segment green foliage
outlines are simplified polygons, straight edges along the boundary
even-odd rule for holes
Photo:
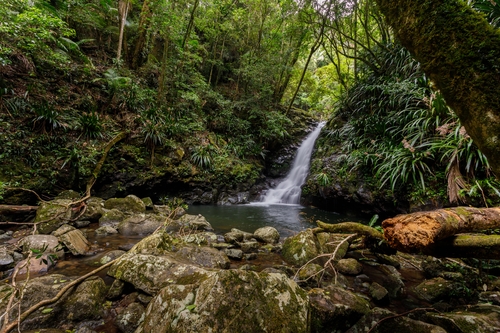
[[[61,117],[58,111],[54,109],[52,105],[48,104],[47,102],[43,102],[43,103],[33,106],[33,112],[36,114],[32,121],[35,129],[45,134],[46,132],[52,133],[53,130],[67,126],[61,119]]]
[[[102,128],[102,124],[100,120],[99,115],[94,111],[88,113],[84,111],[78,119],[78,127],[82,130],[83,134],[86,138],[92,139],[101,138],[103,137]]]
[[[191,160],[192,160],[194,164],[203,169],[209,169],[212,167],[213,161],[213,156],[212,156],[215,152],[215,148],[211,145],[210,144],[205,146],[200,146],[194,147],[194,148],[191,154]]]

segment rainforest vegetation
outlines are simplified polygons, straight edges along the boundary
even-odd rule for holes
[[[329,121],[321,135],[305,193],[319,195],[336,184],[354,178],[362,179],[375,195],[393,198],[394,203],[436,201],[446,206],[462,203],[485,206],[499,203],[500,187],[485,156],[476,146],[454,111],[446,102],[450,94],[442,82],[424,72],[426,68],[401,43],[401,32],[391,29],[374,1],[246,0],[187,0],[175,1],[135,0],[4,0],[0,9],[0,195],[6,203],[19,203],[34,199],[9,188],[22,187],[51,196],[64,189],[83,190],[107,143],[120,133],[126,133],[126,139],[112,148],[95,188],[102,196],[153,190],[155,200],[197,187],[217,192],[226,189],[247,190],[262,181],[275,162],[278,149],[300,141],[310,124],[321,119]],[[492,33],[498,34],[500,11],[494,1],[478,0],[462,4],[479,19],[489,22]]]

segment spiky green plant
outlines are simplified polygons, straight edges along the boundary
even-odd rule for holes
[[[83,134],[86,138],[92,139],[101,138],[103,137],[102,128],[102,124],[100,120],[99,115],[94,111],[88,113],[86,112],[82,113],[78,120],[78,127],[82,130]]]

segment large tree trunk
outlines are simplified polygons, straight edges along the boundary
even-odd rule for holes
[[[490,26],[482,14],[477,13],[468,6],[465,1],[441,0],[376,0],[382,13],[393,28],[397,37],[422,65],[424,71],[441,91],[447,102],[454,110],[467,131],[479,148],[487,157],[491,166],[497,175],[500,176],[500,83],[500,30]]]
[[[452,236],[456,234],[480,230],[493,229],[500,227],[500,208],[485,208],[457,207],[425,212],[420,212],[397,216],[383,221],[384,236],[392,248],[405,252],[421,252],[428,253],[432,252],[436,242]]]

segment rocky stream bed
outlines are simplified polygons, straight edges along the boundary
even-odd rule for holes
[[[320,228],[307,229],[283,240],[273,227],[260,228],[251,233],[234,229],[223,235],[215,234],[210,224],[203,216],[186,214],[184,210],[155,205],[149,200],[132,196],[105,200],[94,197],[87,199],[78,210],[70,207],[78,198],[69,192],[39,206],[35,220],[36,233],[25,226],[4,229],[0,237],[0,267],[3,280],[0,284],[0,313],[4,332],[7,326],[5,320],[15,324],[19,314],[35,306],[35,310],[24,318],[19,326],[20,332],[110,332],[350,332],[500,332],[500,272],[491,261],[487,270],[484,263],[406,254],[378,248],[362,236],[348,233],[330,233]],[[62,293],[63,289],[81,276],[99,267],[105,268]],[[36,307],[39,302],[51,298],[62,292],[55,302]]]

